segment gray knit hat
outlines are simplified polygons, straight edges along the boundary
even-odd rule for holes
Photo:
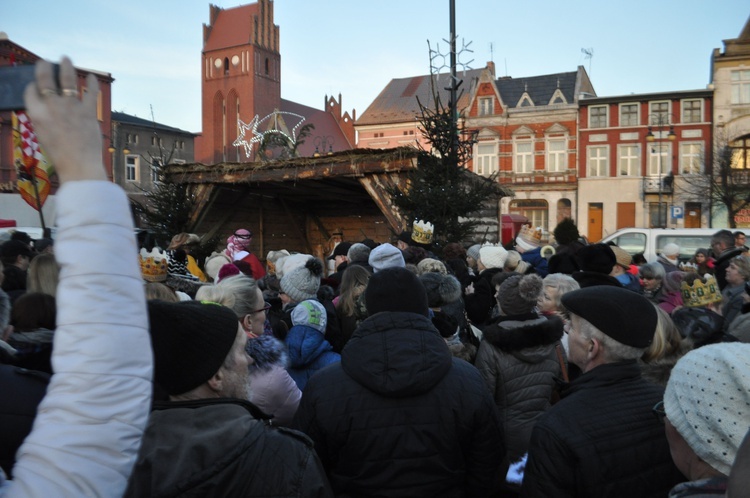
[[[351,263],[367,263],[371,250],[369,247],[362,243],[354,243],[349,249],[347,253],[347,257]]]
[[[474,244],[467,249],[467,256],[470,257],[476,261],[479,259],[479,251],[481,247],[481,244]]]
[[[461,297],[461,286],[458,280],[454,276],[441,274],[441,273],[430,272],[418,276],[427,291],[428,305],[432,308],[441,307],[459,300]]]
[[[542,293],[543,281],[537,274],[531,274],[525,276],[515,275],[506,279],[500,286],[498,290],[498,302],[502,311],[506,315],[518,315],[530,313],[537,304],[539,296]]]
[[[667,418],[698,457],[723,474],[728,475],[740,445],[750,426],[750,344],[730,343],[721,343],[700,347],[688,353],[678,361],[671,373],[664,395],[664,407]]]
[[[310,256],[302,267],[299,267],[283,275],[280,282],[281,291],[287,295],[295,302],[300,302],[309,299],[315,299],[319,288],[323,269],[323,265],[321,261],[314,257]]]
[[[405,261],[402,251],[389,243],[384,243],[372,250],[370,254],[368,262],[373,269],[374,273],[376,273],[386,268],[395,267],[405,268]]]

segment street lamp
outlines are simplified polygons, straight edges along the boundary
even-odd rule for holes
[[[648,132],[645,137],[647,142],[653,142],[657,139],[653,132],[654,125],[659,131],[659,139],[663,137],[660,129],[669,125],[669,131],[666,138],[670,141],[674,141],[676,137],[674,130],[674,126],[670,121],[671,114],[665,113],[653,113],[648,116],[649,123],[653,123],[648,126]],[[658,222],[659,228],[666,228],[666,212],[662,208],[663,178],[663,174],[661,160],[662,155],[661,144],[659,144],[660,149],[657,157],[658,177]],[[656,151],[652,148],[652,153]]]

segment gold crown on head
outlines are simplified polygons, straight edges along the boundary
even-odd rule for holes
[[[533,228],[529,225],[523,225],[519,234],[522,238],[530,242],[541,243],[542,233],[541,227]]]
[[[145,248],[140,248],[139,259],[141,270],[142,278],[149,282],[161,282],[166,281],[168,264],[166,253],[157,247],[154,247],[152,251],[148,252]]]
[[[413,241],[422,244],[429,244],[432,242],[434,227],[432,223],[426,222],[422,220],[415,220],[413,224],[412,231],[412,237],[411,237]]]
[[[679,266],[680,271],[687,272],[696,273],[698,272],[698,268],[697,264],[688,262],[683,262],[685,263],[680,263]]]
[[[712,303],[721,301],[722,297],[714,276],[707,276],[704,284],[700,279],[694,280],[693,285],[689,285],[687,281],[683,281],[681,285],[681,290],[684,306],[691,307],[705,306]]]

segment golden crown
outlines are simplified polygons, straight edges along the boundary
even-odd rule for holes
[[[168,263],[166,253],[157,247],[154,247],[152,251],[148,252],[145,248],[140,248],[139,259],[141,270],[142,278],[149,282],[162,282],[167,280],[167,271]]]
[[[687,272],[697,273],[698,271],[698,267],[696,264],[688,262],[684,262],[686,263],[680,263],[679,266],[680,271]]]
[[[523,225],[519,234],[522,238],[530,242],[540,244],[542,236],[542,231],[541,227],[533,228],[529,225]]]
[[[691,307],[705,306],[712,303],[721,301],[722,297],[714,276],[707,276],[704,284],[700,279],[694,280],[693,285],[689,285],[687,281],[683,281],[681,285],[681,290],[684,306]]]
[[[432,242],[434,227],[432,223],[421,221],[423,220],[415,220],[413,224],[412,231],[412,240],[418,243],[423,244],[429,244]]]

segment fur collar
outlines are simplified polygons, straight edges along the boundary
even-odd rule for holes
[[[250,367],[251,370],[269,371],[273,366],[278,365],[286,369],[289,364],[286,345],[271,335],[264,334],[247,341],[246,350],[247,354],[253,358],[254,362]]]
[[[485,340],[499,349],[505,351],[512,351],[556,343],[563,336],[563,321],[557,316],[544,317],[537,316],[531,319],[519,320],[514,320],[514,317],[508,317],[488,327],[484,331]]]

